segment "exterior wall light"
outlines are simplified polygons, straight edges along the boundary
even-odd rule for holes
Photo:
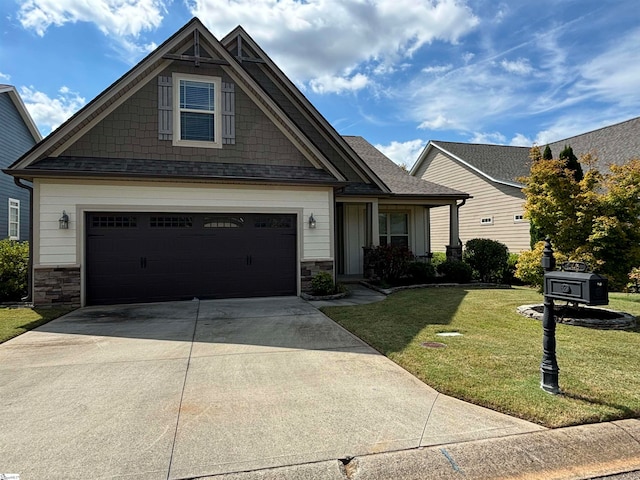
[[[311,229],[315,229],[316,227],[316,220],[313,215],[314,214],[311,214],[308,221],[310,230]]]
[[[69,227],[69,217],[63,209],[63,213],[59,220],[59,229],[68,229]]]

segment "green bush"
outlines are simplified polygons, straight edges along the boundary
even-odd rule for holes
[[[454,260],[449,259],[437,266],[437,270],[444,278],[444,282],[463,283],[468,283],[471,281],[473,273],[471,267],[466,263],[462,261]]]
[[[445,262],[447,258],[446,257],[446,253],[444,252],[433,252],[432,254],[431,263],[436,267],[440,264]]]
[[[436,270],[433,264],[419,261],[415,261],[408,264],[408,274],[411,279],[417,283],[431,283],[434,281],[436,274]]]
[[[504,273],[508,268],[509,253],[506,245],[494,240],[482,238],[477,238],[466,241],[463,259],[472,269],[475,278],[482,282],[498,282],[502,280]]]
[[[510,253],[508,260],[508,265],[507,269],[503,273],[502,282],[506,284],[511,285],[515,283],[522,283],[517,281],[515,275],[516,270],[519,259],[519,254],[514,253]]]
[[[368,253],[369,257],[368,261],[377,276],[382,280],[391,284],[397,283],[399,279],[408,275],[408,271],[409,265],[415,258],[412,252],[406,247],[391,245],[382,245],[371,248]]]
[[[311,281],[311,285],[312,293],[319,296],[328,295],[333,295],[336,291],[336,286],[334,282],[333,276],[327,272],[322,271],[314,275]]]
[[[545,241],[540,241],[535,245],[533,250],[529,251],[523,251],[519,256],[515,273],[515,277],[521,280],[524,284],[536,287],[542,293],[544,271],[542,267],[541,262]],[[559,253],[556,251],[554,255],[557,265],[567,260],[566,256]]]
[[[19,301],[27,292],[28,263],[29,251],[29,247],[28,242],[19,242],[12,240],[0,240],[0,301],[4,302]]]

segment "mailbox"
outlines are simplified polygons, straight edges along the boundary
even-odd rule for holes
[[[553,271],[545,273],[544,278],[544,295],[554,299],[587,304],[588,305],[608,305],[608,283],[607,279],[595,273],[564,271]]]

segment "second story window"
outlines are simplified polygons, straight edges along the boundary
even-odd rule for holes
[[[220,115],[221,81],[220,77],[211,77],[192,75],[174,74],[174,130],[173,141],[174,145],[197,147],[222,148]]]

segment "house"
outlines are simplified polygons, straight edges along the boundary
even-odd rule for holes
[[[0,84],[0,168],[5,168],[10,165],[42,138],[15,87],[10,85]],[[29,194],[28,190],[17,185],[12,177],[5,174],[0,174],[0,239],[7,238],[21,241],[29,239]]]
[[[449,236],[440,250],[448,248],[451,256],[459,255],[457,211],[469,194],[409,176],[361,137],[341,137],[243,29],[239,26],[219,42],[196,17],[5,171],[15,177],[33,182],[33,300],[36,305],[72,304],[79,305],[156,301],[179,299],[295,295],[308,290],[312,276],[321,270],[337,274],[363,274],[363,247],[385,243],[407,245],[418,254],[430,253],[430,208],[445,206],[450,212]]]
[[[428,143],[410,172],[415,177],[429,180],[454,189],[464,190],[473,196],[460,212],[459,222],[460,238],[462,243],[472,238],[487,238],[503,242],[511,252],[517,253],[530,248],[530,226],[524,215],[523,207],[525,198],[521,190],[524,186],[519,179],[529,174],[530,163],[529,148],[498,145],[472,144],[432,140]],[[555,159],[566,145],[571,147],[578,158],[587,153],[595,154],[603,164],[601,168],[605,169],[608,163],[621,164],[630,159],[640,157],[640,117],[549,144]],[[449,212],[442,208],[436,208],[431,211],[431,242],[439,246],[448,235]]]

